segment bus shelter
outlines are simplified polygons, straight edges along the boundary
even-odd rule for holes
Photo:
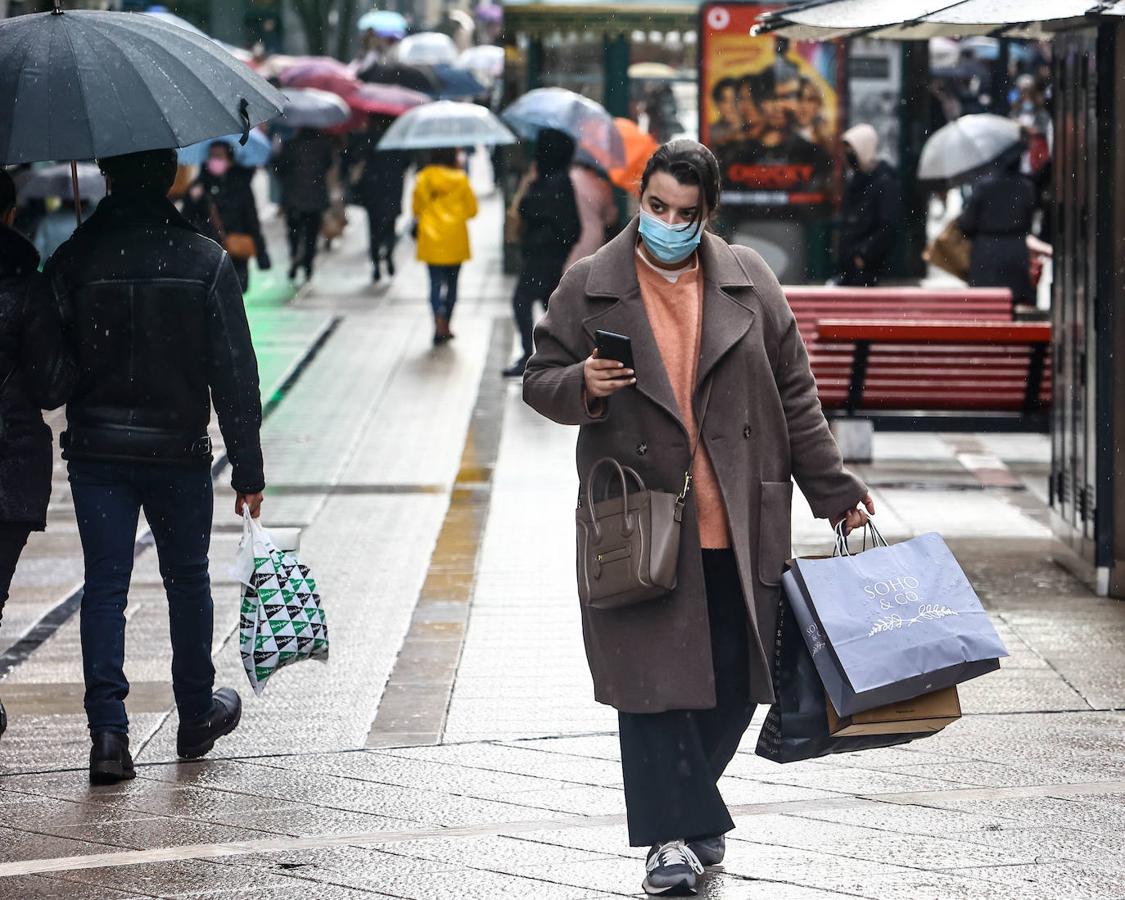
[[[1051,418],[1052,462],[1048,489],[1054,533],[1074,552],[1061,558],[1101,594],[1125,598],[1125,354],[1116,351],[1125,345],[1125,285],[1119,277],[1125,262],[1125,3],[1086,0],[905,0],[813,0],[762,16],[758,28],[799,40],[862,36],[914,42],[941,36],[989,35],[1046,38],[1053,40],[1055,229],[1051,319],[1054,390]]]

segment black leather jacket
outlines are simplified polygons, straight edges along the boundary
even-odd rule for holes
[[[78,371],[63,337],[59,313],[38,271],[39,255],[33,245],[19,233],[0,223],[0,523],[18,523],[38,529],[44,527],[51,488],[52,462],[52,435],[41,414],[41,408],[56,408],[66,401],[74,387]]]
[[[164,197],[111,194],[48,262],[45,272],[72,310],[71,337],[82,375],[79,391],[67,406],[68,430],[62,435],[63,458],[156,463],[206,463],[212,458],[207,432],[213,400],[232,467],[232,487],[245,494],[263,490],[264,478],[260,440],[261,408],[258,371],[238,279],[227,253],[213,241],[200,235]]]

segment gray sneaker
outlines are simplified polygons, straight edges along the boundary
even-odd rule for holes
[[[656,845],[650,849],[646,865],[646,877],[642,886],[648,895],[669,896],[696,895],[697,876],[705,871],[695,854],[681,839]]]
[[[724,834],[688,842],[689,849],[694,852],[700,863],[705,867],[715,866],[721,864],[725,857],[726,843]]]

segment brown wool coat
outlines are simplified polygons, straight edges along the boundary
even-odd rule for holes
[[[756,252],[705,233],[700,250],[704,279],[703,331],[696,391],[697,408],[706,378],[714,379],[703,435],[725,503],[750,623],[750,691],[754,702],[773,702],[771,658],[783,566],[790,553],[792,478],[796,480],[818,518],[837,515],[860,501],[867,491],[863,483],[846,470],[822,412],[804,345],[777,279]],[[559,423],[580,426],[576,462],[581,485],[595,461],[609,455],[635,468],[651,489],[678,492],[689,460],[691,438],[684,427],[640,294],[635,266],[636,221],[614,240],[567,271],[535,333],[535,352],[524,377],[524,400],[538,412]],[[674,709],[707,709],[716,704],[704,579],[694,504],[689,499],[681,540],[677,588],[669,597],[619,610],[583,610],[583,632],[597,700],[625,712],[654,713]],[[601,419],[591,416],[583,400],[583,362],[593,350],[597,329],[631,336],[638,383],[612,396]]]

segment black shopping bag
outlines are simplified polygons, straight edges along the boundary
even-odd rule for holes
[[[829,731],[826,693],[800,629],[783,594],[780,604],[775,642],[774,683],[776,701],[767,714],[756,748],[757,755],[779,763],[793,762],[832,754],[885,747],[907,743],[925,734],[871,734],[859,736],[833,737]]]

